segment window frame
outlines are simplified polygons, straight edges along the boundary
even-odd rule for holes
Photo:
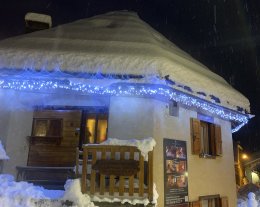
[[[61,143],[61,140],[63,136],[63,119],[57,118],[33,118],[32,126],[32,130],[30,138],[30,142],[31,144],[40,143],[56,143],[57,145]],[[37,132],[37,122],[46,122],[46,127],[44,135],[38,135]],[[56,130],[60,132],[54,135],[52,131],[50,131],[51,127],[51,123],[52,121],[56,121],[59,122],[59,128],[60,129]]]
[[[191,140],[192,154],[197,155],[198,155],[202,158],[215,158],[218,156],[222,156],[223,153],[222,148],[222,141],[221,126],[214,123],[212,123],[200,120],[195,118],[191,118]],[[201,134],[201,127],[203,127],[207,128],[208,132],[208,144],[209,148],[208,152],[205,152],[205,150],[203,147],[203,142]]]

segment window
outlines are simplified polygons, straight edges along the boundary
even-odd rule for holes
[[[41,119],[35,118],[33,124],[33,136],[38,136],[45,137],[43,136],[54,137],[61,136],[62,132],[62,119]]]
[[[40,118],[34,118],[33,122],[32,135],[30,138],[30,141],[33,145],[35,142],[54,143],[59,144],[61,140],[62,134],[62,119],[58,119]]]
[[[83,114],[81,129],[81,136],[82,144],[92,143],[90,144],[96,143],[100,143],[106,140],[107,138],[108,118],[108,113],[105,111],[97,112],[93,113],[95,112],[84,111]]]
[[[221,131],[221,127],[218,125],[211,123],[203,121],[197,120],[199,119],[192,118],[191,121],[191,133],[192,149],[192,153],[195,154],[199,155],[202,157],[211,157],[218,156],[222,155],[222,144]]]

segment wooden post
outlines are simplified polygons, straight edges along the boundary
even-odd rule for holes
[[[124,191],[125,177],[123,176],[119,176],[119,196],[123,196],[124,195]],[[120,151],[120,160],[123,160],[125,155],[125,151],[124,148],[121,148]]]
[[[105,189],[105,175],[101,174],[100,175],[100,195],[104,195]],[[104,160],[106,159],[106,153],[105,148],[102,148],[101,154],[102,152],[101,157],[101,159]]]
[[[139,165],[140,169],[139,174],[139,196],[142,197],[144,193],[144,158],[141,154],[141,151],[139,154]]]
[[[153,151],[150,151],[148,154],[148,198],[151,203],[153,200]]]
[[[134,175],[133,175],[129,177],[129,196],[133,196],[134,190]],[[135,149],[134,148],[130,148],[130,154],[129,159],[133,159],[132,160],[134,159],[134,155]]]
[[[114,175],[110,175],[109,188],[109,195],[113,195],[112,196],[114,195],[114,190],[115,180],[115,176]],[[112,147],[111,150],[111,154],[110,159],[113,160],[115,159],[115,148]]]
[[[82,172],[81,185],[81,189],[83,194],[87,192],[87,181],[86,183],[87,179],[86,181],[87,177],[87,167],[88,153],[87,148],[84,147],[83,150],[83,161]]]
[[[93,194],[95,193],[96,177],[96,171],[92,169],[91,170],[91,179],[90,194],[94,195]],[[92,159],[92,167],[96,162],[97,153],[96,149],[91,149]]]

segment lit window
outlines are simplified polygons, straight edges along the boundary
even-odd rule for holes
[[[102,113],[89,113],[86,111],[84,112],[83,112],[85,119],[84,117],[83,126],[84,126],[81,131],[82,143],[83,144],[92,143],[90,144],[96,143],[100,143],[106,140],[107,138],[108,117],[108,114],[104,112]]]

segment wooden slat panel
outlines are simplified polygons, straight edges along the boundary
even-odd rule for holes
[[[34,113],[34,118],[59,118],[63,120],[63,128],[62,137],[60,145],[45,143],[35,143],[35,145],[30,145],[30,149],[28,157],[28,165],[33,166],[70,166],[75,165],[75,158],[73,162],[72,158],[75,157],[75,147],[77,147],[79,142],[79,135],[76,134],[76,128],[80,128],[81,112],[80,110],[36,110]]]
[[[81,184],[82,186],[81,187],[82,193],[86,193],[87,191],[87,180],[86,182],[87,176],[87,163],[88,153],[87,148],[84,149],[83,160],[82,173]],[[79,150],[77,154],[79,155]],[[77,159],[78,161],[78,156]]]
[[[119,196],[123,196],[124,192],[124,184],[125,178],[124,176],[120,176],[119,179]],[[120,148],[120,160],[123,160],[125,155],[125,148],[121,147],[123,148]]]
[[[135,175],[129,177],[129,195],[132,196],[133,196],[134,190],[134,176]],[[130,148],[130,154],[129,158],[133,160],[134,158],[134,148]]]
[[[105,175],[101,174],[100,175],[100,194],[103,195],[104,195],[105,187]],[[106,157],[106,153],[104,148],[102,148],[101,154],[102,152],[101,157],[101,158],[103,161]]]
[[[200,129],[200,121],[198,119],[192,118],[191,119],[191,138],[192,154],[196,154],[199,155],[201,150],[200,151],[201,147],[201,142],[200,138],[201,140]]]
[[[148,179],[148,198],[150,202],[153,200],[153,151],[150,151],[148,154],[148,177],[147,175]]]
[[[140,152],[139,157],[139,165],[140,169],[139,176],[139,196],[141,196],[142,197],[144,193],[144,158],[141,154]]]
[[[91,181],[90,194],[94,194],[95,192],[95,186],[96,176],[96,172],[95,170],[91,170]],[[96,163],[97,151],[95,150],[91,150],[92,158],[92,166]]]
[[[114,190],[115,180],[115,176],[114,175],[110,175],[109,188],[109,195],[113,195],[112,196],[114,195]],[[110,159],[113,160],[115,159],[115,149],[114,148],[110,148],[111,152]]]

